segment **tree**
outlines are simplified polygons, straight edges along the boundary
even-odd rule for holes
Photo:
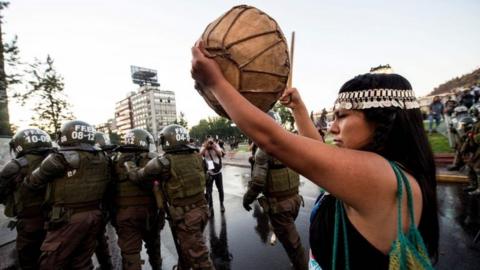
[[[190,133],[190,137],[195,138],[202,141],[209,135],[216,137],[225,141],[233,141],[238,140],[244,137],[241,131],[235,126],[231,120],[221,117],[208,117],[210,118],[200,120],[199,124],[191,128]]]
[[[64,80],[62,76],[58,74],[53,65],[54,63],[53,59],[48,55],[45,62],[36,59],[34,64],[30,64],[27,73],[31,78],[28,82],[27,89],[25,93],[16,92],[13,97],[18,99],[23,106],[27,103],[33,103],[33,106],[35,114],[32,118],[33,122],[32,125],[40,128],[51,134],[56,134],[60,130],[60,125],[63,121],[73,119],[73,115],[70,110],[70,106],[67,101],[67,97],[64,92]]]
[[[295,121],[293,115],[289,109],[281,104],[277,102],[272,109],[275,112],[279,114],[282,126],[284,126],[287,130],[292,131],[295,129]]]
[[[173,124],[177,124],[184,127],[188,129],[188,123],[183,112],[180,112],[180,116],[173,122]]]
[[[4,52],[3,35],[2,28],[3,16],[1,13],[4,9],[8,7],[9,3],[10,2],[0,1],[0,136],[10,136],[11,134],[9,119],[8,107],[7,90],[7,79],[5,71],[4,58]]]

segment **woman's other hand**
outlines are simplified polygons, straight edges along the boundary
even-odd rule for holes
[[[192,66],[191,73],[192,77],[195,81],[195,88],[200,91],[209,90],[213,88],[221,82],[225,80],[222,72],[219,66],[211,57],[209,53],[205,50],[204,45],[202,40],[198,40],[192,49]]]
[[[297,89],[295,88],[286,88],[283,94],[280,98],[279,100],[281,104],[293,110],[294,110],[302,106],[304,106],[304,104]]]

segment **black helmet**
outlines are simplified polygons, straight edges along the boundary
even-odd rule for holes
[[[182,126],[176,124],[172,124],[163,128],[160,134],[159,141],[161,145],[163,150],[167,152],[170,151],[186,149],[190,138],[187,130]]]
[[[468,111],[471,116],[474,117],[478,117],[480,112],[480,104],[474,104]]]
[[[472,129],[472,128],[474,124],[475,123],[473,118],[469,116],[466,116],[462,118],[458,121],[458,124],[457,129],[460,131],[467,132]]]
[[[99,148],[103,149],[111,145],[109,136],[108,135],[103,133],[104,132],[96,132],[95,135],[95,146],[99,147]]]
[[[136,148],[140,150],[151,151],[151,147],[155,148],[154,147],[154,140],[152,135],[147,131],[143,129],[139,128],[135,128],[126,132],[125,137],[123,144],[123,146]]]
[[[95,143],[95,128],[89,124],[85,122],[78,120],[73,120],[65,123],[61,126],[58,142],[60,146],[78,146],[82,144],[85,144],[93,146]]]
[[[33,150],[40,151],[44,150],[48,150],[52,148],[52,142],[50,137],[47,133],[42,130],[35,128],[28,128],[23,130],[18,131],[13,137],[10,142],[10,148],[19,156],[20,156]]]

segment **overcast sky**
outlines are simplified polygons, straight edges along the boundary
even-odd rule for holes
[[[18,34],[22,60],[31,62],[34,57],[44,59],[48,53],[54,58],[57,70],[65,77],[65,89],[73,106],[73,112],[77,118],[95,124],[101,123],[113,117],[115,102],[125,97],[128,92],[137,89],[130,79],[130,64],[158,70],[158,76],[161,88],[175,91],[177,100],[177,112],[183,111],[191,127],[203,118],[215,115],[194,89],[190,73],[191,47],[203,31],[206,25],[237,4],[247,4],[256,6],[275,18],[289,40],[291,31],[296,31],[293,85],[300,89],[309,110],[317,111],[332,106],[339,88],[345,81],[380,64],[390,64],[395,71],[410,80],[418,97],[425,95],[436,86],[452,78],[472,71],[480,66],[480,0],[434,1],[372,1],[368,0],[294,1],[221,1],[99,0],[13,0],[4,12],[5,22],[3,28],[5,42]],[[10,108],[11,122],[22,127],[27,125],[30,117],[25,109],[12,104]]]

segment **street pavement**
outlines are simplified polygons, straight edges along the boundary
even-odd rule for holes
[[[205,230],[204,235],[210,250],[212,259],[217,269],[291,269],[288,258],[280,243],[270,245],[271,234],[267,216],[262,211],[260,207],[255,203],[252,211],[248,212],[242,208],[242,198],[250,177],[250,169],[247,161],[248,153],[239,151],[238,154],[227,154],[224,164],[223,175],[226,213],[222,214],[219,210],[218,193],[214,187],[214,214]],[[467,206],[473,202],[465,201],[461,187],[457,184],[442,184],[438,187],[440,231],[441,236],[437,269],[480,269],[480,243],[474,244],[472,240],[478,228],[471,225],[465,226]],[[305,202],[305,207],[301,208],[296,224],[304,247],[308,249],[308,231],[310,211],[316,198],[320,191],[319,187],[302,177],[300,190]],[[15,237],[14,233],[5,227],[7,222],[4,217],[0,217],[0,239],[8,242],[0,242],[0,270],[14,263],[14,242],[6,241]],[[167,224],[161,233],[163,269],[171,269],[176,263],[177,257],[170,230]],[[110,225],[107,229],[114,264],[116,269],[120,269],[121,260],[120,255],[116,242],[116,235],[114,230]],[[145,249],[142,249],[142,259],[146,261],[142,269],[151,269],[149,264]]]

